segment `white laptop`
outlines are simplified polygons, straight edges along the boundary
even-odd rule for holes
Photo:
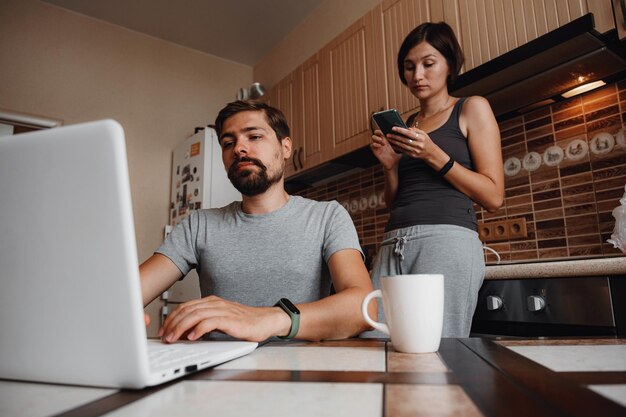
[[[0,378],[57,383],[123,388],[140,388],[161,383],[247,354],[257,348],[257,343],[238,341],[212,341],[166,344],[146,339],[123,128],[115,121],[105,120],[0,138]],[[168,363],[150,364],[148,351],[157,349],[154,354]]]

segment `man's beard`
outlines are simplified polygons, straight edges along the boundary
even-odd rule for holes
[[[270,177],[266,166],[259,160],[255,158],[245,157],[236,159],[228,170],[228,178],[236,189],[242,194],[249,197],[258,195],[268,190],[270,186],[280,181],[283,175],[283,169],[280,170]],[[251,169],[246,169],[238,170],[237,167],[240,162],[251,162],[261,170],[257,173]]]

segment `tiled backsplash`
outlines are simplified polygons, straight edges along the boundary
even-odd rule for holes
[[[478,222],[488,222],[525,217],[528,237],[486,244],[499,253],[503,261],[539,260],[620,255],[620,251],[606,242],[614,229],[612,210],[618,205],[626,184],[626,132],[622,129],[626,124],[626,80],[590,93],[557,103],[500,123],[503,157],[505,164],[505,204],[492,214],[476,206]],[[371,258],[380,242],[388,216],[383,197],[384,183],[381,168],[377,166],[300,192],[303,196],[317,200],[337,200],[347,208],[355,224],[363,247]],[[486,258],[489,264],[497,259],[487,251]]]

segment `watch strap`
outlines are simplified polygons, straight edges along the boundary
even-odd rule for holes
[[[291,327],[288,336],[278,336],[279,338],[284,339],[290,339],[294,338],[297,334],[299,329],[300,319],[300,312],[291,301],[285,298],[282,298],[274,305],[279,307],[289,315],[291,319]]]
[[[448,172],[453,166],[455,162],[453,158],[451,156],[450,158],[446,164],[438,171],[439,176],[444,177]]]

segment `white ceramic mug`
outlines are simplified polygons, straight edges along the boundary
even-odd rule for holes
[[[381,277],[381,289],[369,293],[362,302],[362,314],[367,323],[376,329],[389,335],[394,349],[400,352],[411,353],[421,353],[436,352],[439,347],[442,333],[444,301],[444,276],[440,274],[413,274]],[[382,298],[384,315],[387,323],[375,322],[368,316],[367,307],[373,297]]]

